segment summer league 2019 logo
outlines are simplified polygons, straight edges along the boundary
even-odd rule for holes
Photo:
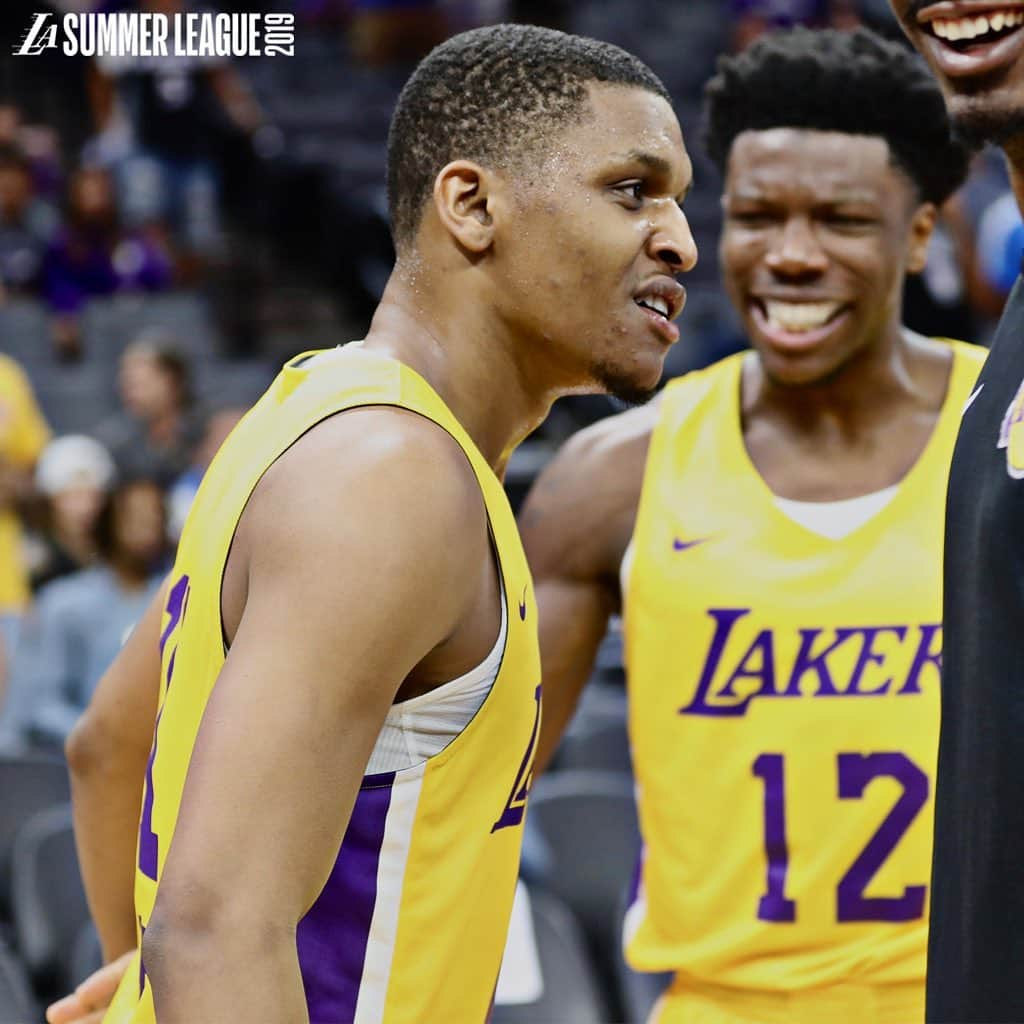
[[[35,13],[23,39],[12,50],[17,56],[35,56],[52,49],[60,49],[66,56],[155,58],[177,56],[208,58],[294,56],[294,15],[289,13],[217,13],[209,11],[193,11],[170,14],[154,12],[66,13],[62,17],[51,13]]]

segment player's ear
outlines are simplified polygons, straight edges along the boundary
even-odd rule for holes
[[[926,264],[929,243],[937,220],[937,209],[934,203],[929,203],[919,205],[913,215],[910,226],[907,271],[913,274],[922,272]]]
[[[442,224],[463,248],[474,254],[482,254],[491,246],[493,237],[493,220],[489,206],[492,201],[490,193],[490,178],[487,172],[477,164],[465,159],[447,164],[438,174],[434,182],[433,201]]]

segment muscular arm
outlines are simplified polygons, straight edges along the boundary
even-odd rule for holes
[[[136,846],[143,780],[152,738],[160,680],[159,636],[167,586],[165,582],[98,685],[88,708],[69,736],[65,747],[71,776],[76,843],[89,906],[100,937],[106,963],[136,946],[133,888]]]
[[[418,417],[386,410],[363,410],[334,417],[307,434],[264,476],[242,518],[233,553],[247,569],[248,592],[231,648],[206,707],[194,747],[176,828],[142,947],[160,1024],[206,1021],[298,1022],[308,1019],[296,948],[296,926],[319,895],[333,867],[372,747],[401,683],[426,655],[454,633],[478,594],[481,567],[490,558],[485,511],[477,483],[462,453],[448,435]]]
[[[536,758],[537,772],[545,769],[573,713],[611,616],[620,606],[619,569],[631,535],[637,507],[650,428],[655,414],[653,408],[643,408],[601,422],[573,437],[541,474],[528,496],[520,517],[520,528],[534,580],[539,612],[544,708]]]

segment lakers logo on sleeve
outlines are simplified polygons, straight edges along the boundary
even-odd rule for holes
[[[1007,472],[1014,479],[1024,478],[1024,381],[1022,381],[1003,419],[998,442],[998,447],[1006,450]]]

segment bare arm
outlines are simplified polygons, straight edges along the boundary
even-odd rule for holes
[[[133,893],[136,844],[144,774],[152,739],[160,679],[159,636],[167,589],[166,582],[155,596],[116,659],[101,680],[87,710],[69,735],[65,748],[71,775],[76,844],[90,909],[100,937],[106,963],[137,945]]]
[[[603,421],[573,437],[541,474],[527,498],[520,519],[520,529],[533,576],[538,605],[544,703],[544,711],[536,759],[538,773],[547,767],[593,667],[610,616],[620,607],[619,569],[630,539],[640,491],[652,410],[645,408]]]
[[[373,745],[401,683],[425,656],[454,632],[478,593],[481,566],[490,557],[483,500],[469,466],[451,438],[425,420],[381,410],[365,410],[328,419],[299,442],[264,476],[245,513],[235,542],[248,572],[248,594],[231,648],[205,710],[194,748],[176,828],[142,946],[160,1023],[242,1020],[291,1023],[308,1019],[296,948],[296,926],[318,896],[332,869]]]

